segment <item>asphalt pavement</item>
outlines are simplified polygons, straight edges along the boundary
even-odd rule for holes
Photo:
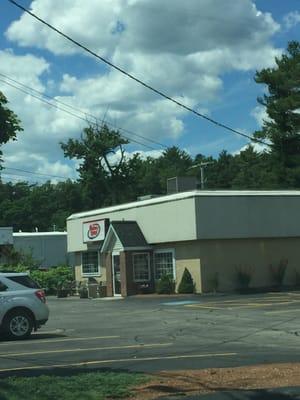
[[[254,364],[281,362],[300,362],[300,292],[282,293],[278,292],[255,295],[230,295],[171,297],[134,297],[117,300],[86,299],[72,298],[63,299],[49,298],[50,316],[48,323],[29,340],[16,342],[0,341],[0,376],[21,374],[30,375],[61,369],[75,370],[100,369],[105,368],[131,371],[152,372],[167,370],[231,367]]]

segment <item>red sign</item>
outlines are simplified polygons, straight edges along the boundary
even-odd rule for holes
[[[89,225],[89,228],[87,234],[90,240],[91,239],[95,239],[99,234],[101,230],[100,225],[97,223],[93,223]]]
[[[83,242],[86,243],[93,242],[97,242],[101,241],[105,239],[106,227],[106,220],[104,219],[98,219],[100,220],[87,221],[83,223]]]

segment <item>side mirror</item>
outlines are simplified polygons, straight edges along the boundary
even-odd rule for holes
[[[1,282],[0,283],[0,292],[3,292],[7,290],[7,286]]]

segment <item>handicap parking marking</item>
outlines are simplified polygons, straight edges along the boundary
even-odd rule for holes
[[[22,352],[17,353],[15,352],[11,353],[7,353],[0,354],[0,358],[16,357],[27,356],[53,354],[87,352],[104,350],[111,350],[134,349],[155,348],[164,347],[168,347],[173,345],[172,341],[167,343],[162,343],[140,344],[132,345],[114,346],[104,347],[82,348],[66,349],[44,350],[40,351]]]
[[[215,302],[211,302],[194,304],[189,304],[185,305],[185,307],[205,309],[222,310],[249,309],[254,308],[252,309],[267,307],[287,305],[300,303],[300,300],[296,300],[289,298],[282,298],[272,301],[268,298],[269,299],[259,299],[250,302],[245,299],[241,300],[231,300]]]
[[[73,363],[64,364],[40,365],[35,365],[20,367],[0,369],[0,373],[14,372],[30,370],[52,369],[57,368],[82,367],[95,366],[104,364],[127,363],[159,361],[169,360],[192,359],[212,358],[235,357],[239,354],[235,352],[229,352],[227,353],[215,353],[193,354],[184,354],[164,356],[141,357],[113,359],[109,359],[88,361]]]
[[[190,300],[182,300],[178,301],[173,301],[162,303],[160,304],[164,305],[169,306],[186,305],[193,304],[198,304],[199,302],[200,301]]]

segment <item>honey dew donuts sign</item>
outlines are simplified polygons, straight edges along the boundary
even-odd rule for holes
[[[100,241],[104,240],[105,236],[105,220],[97,220],[93,221],[83,222],[83,241],[84,243],[96,241]]]

